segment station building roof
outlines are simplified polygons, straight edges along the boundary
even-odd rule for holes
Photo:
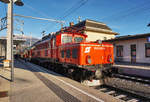
[[[131,35],[119,36],[115,38],[107,40],[104,41],[112,42],[116,41],[129,40],[135,39],[146,38],[150,37],[150,33],[144,33],[146,34],[141,34]]]
[[[120,35],[117,33],[112,31],[112,29],[110,28],[105,24],[104,23],[92,20],[87,19],[85,20],[80,22],[74,25],[74,27],[85,27],[85,31],[91,31],[103,33],[109,34]]]
[[[22,43],[26,42],[26,39],[19,39],[14,37],[13,43],[16,45]],[[6,43],[6,39],[8,38],[4,37],[0,37],[0,43]]]

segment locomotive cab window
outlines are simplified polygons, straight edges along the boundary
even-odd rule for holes
[[[62,42],[63,44],[67,43],[71,43],[72,41],[72,36],[66,35],[63,34],[62,37]]]
[[[74,40],[75,43],[79,43],[83,41],[83,38],[81,37],[75,37]]]

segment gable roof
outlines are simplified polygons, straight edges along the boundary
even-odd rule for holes
[[[82,27],[86,28],[85,29],[85,31],[90,31],[99,32],[103,33],[110,34],[118,35],[118,33],[112,31],[112,29],[110,28],[105,24],[104,23],[92,20],[87,19],[83,21],[82,21],[77,24],[74,25],[74,27],[79,27],[77,28]]]

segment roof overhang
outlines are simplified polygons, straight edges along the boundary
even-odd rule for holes
[[[150,37],[150,33],[145,33],[147,34],[143,34],[131,35],[123,36],[117,37],[113,39],[106,40],[104,41],[111,42],[118,41],[129,40],[138,39]]]
[[[26,39],[14,39],[13,42],[15,45],[20,44],[26,42]],[[6,37],[1,37],[0,40],[1,43],[6,43]]]
[[[85,29],[85,31],[89,31],[101,33],[113,35],[119,35],[119,33],[114,32],[110,30],[102,29],[98,28],[90,27],[87,26]]]

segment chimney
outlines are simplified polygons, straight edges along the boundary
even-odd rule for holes
[[[71,28],[74,24],[74,22],[70,22],[70,26]]]

